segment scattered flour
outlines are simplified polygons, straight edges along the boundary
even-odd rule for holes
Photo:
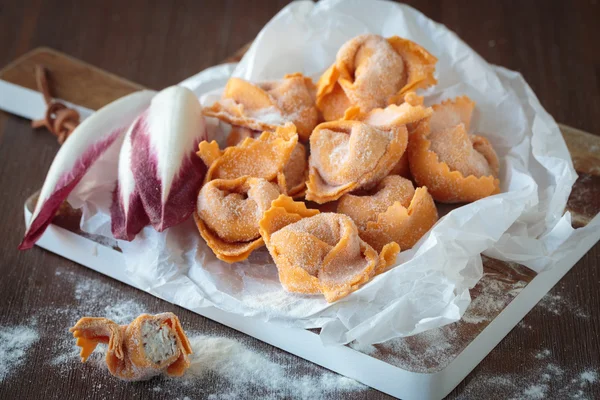
[[[481,281],[481,292],[472,302],[464,314],[461,321],[472,324],[477,324],[491,320],[503,310],[506,306],[525,286],[525,282],[520,281],[516,283],[512,284],[489,278],[485,275]]]
[[[364,390],[366,387],[351,379],[326,371],[315,372],[316,366],[309,366],[313,373],[292,376],[286,365],[290,363],[292,356],[287,354],[264,354],[254,350],[239,341],[230,338],[190,334],[190,341],[193,351],[190,367],[182,379],[164,379],[159,386],[154,386],[153,391],[175,394],[183,387],[204,391],[207,386],[215,389],[214,385],[205,385],[206,381],[218,382],[215,393],[203,393],[209,399],[237,399],[247,397],[259,397],[267,399],[291,398],[304,399],[319,399],[331,397],[339,397],[350,392]]]
[[[519,373],[499,375],[481,374],[468,382],[462,391],[458,394],[457,399],[464,400],[481,399],[481,393],[494,393],[497,399],[526,400],[549,399],[569,399],[592,400],[593,397],[590,392],[590,387],[598,382],[598,371],[591,369],[585,370],[584,372],[568,371],[553,363],[544,363],[539,360],[551,358],[551,352],[547,349],[532,355],[534,360],[524,360],[533,363],[526,373]]]
[[[548,389],[548,385],[544,384],[537,384],[529,386],[527,389],[526,388],[523,392],[523,396],[528,399],[544,399],[547,391]]]
[[[350,347],[363,353],[367,354],[391,364],[414,372],[430,373],[444,368],[459,354],[463,347],[459,343],[461,340],[460,333],[450,325],[439,328],[437,328],[409,337],[392,339],[380,344],[374,345],[365,345],[355,342],[350,343]]]
[[[158,394],[180,399],[208,398],[214,400],[235,399],[260,396],[266,400],[285,398],[310,399],[339,398],[351,392],[366,390],[365,386],[353,380],[328,371],[311,364],[302,367],[301,373],[287,366],[296,365],[295,356],[283,352],[261,351],[252,347],[253,339],[236,340],[231,338],[204,335],[188,332],[193,351],[190,367],[183,378],[154,378],[148,389],[151,395]],[[56,344],[52,350],[53,357],[50,364],[66,373],[76,368],[87,368],[100,371],[99,379],[104,379],[108,372],[104,361],[106,346],[99,345],[84,367],[80,364],[79,351],[72,336],[66,330],[83,315],[103,316],[122,324],[128,323],[140,314],[147,311],[144,306],[130,299],[116,287],[97,279],[83,279],[72,273],[58,270],[56,274],[72,283],[75,301],[67,307],[50,307],[51,311],[64,317],[70,325],[63,331],[49,333]],[[114,380],[114,387],[128,384]],[[100,394],[104,390],[94,385]]]
[[[294,355],[263,350],[255,340],[243,337],[238,339],[190,334],[190,338],[194,352],[190,369],[182,379],[157,378],[147,387],[150,393],[181,399],[201,397],[216,400],[262,397],[266,400],[285,398],[312,399],[343,398],[367,388],[357,382],[308,363],[298,368]],[[463,400],[480,398],[481,393],[493,391],[505,399],[543,399],[557,393],[564,399],[591,399],[589,389],[598,382],[598,372],[594,369],[579,371],[566,371],[551,361],[551,350],[543,349],[531,355],[534,366],[527,374],[478,375],[468,382],[458,398]],[[114,286],[96,279],[83,279],[71,272],[57,271],[57,275],[72,282],[74,302],[64,307],[49,305],[45,313],[56,313],[69,322],[64,331],[47,333],[56,344],[51,350],[53,357],[51,364],[67,372],[75,368],[81,368],[78,355],[79,351],[72,336],[65,331],[83,315],[104,316],[122,324],[127,323],[146,310],[143,305],[132,300]],[[427,372],[430,367],[450,362],[456,356],[461,334],[447,326],[404,339],[395,339],[377,346],[351,346],[361,351],[402,367],[409,361],[413,370]],[[474,308],[461,323],[468,325],[486,321],[488,312],[493,314],[502,309],[507,301],[517,293],[520,287],[509,289],[510,298],[497,296],[498,293],[507,293],[505,288],[490,286],[478,302],[474,301]],[[540,304],[543,308],[556,315],[565,312],[572,312],[580,317],[585,317],[584,313],[560,296],[548,294]],[[11,367],[23,362],[25,352],[39,337],[34,328],[16,327],[24,331],[31,329],[23,338],[30,338],[15,346],[14,361],[7,362]],[[108,373],[104,361],[105,346],[98,346],[85,368],[102,369],[102,378]],[[0,346],[0,381],[6,376],[8,370],[5,362],[7,350]],[[533,327],[522,321],[519,326],[527,330]],[[0,334],[4,346],[4,328]],[[116,387],[127,383],[115,381]]]
[[[185,379],[195,379],[203,377],[210,372],[219,376],[231,377],[235,384],[240,384],[244,386],[261,383],[265,376],[277,377],[281,372],[278,365],[261,355],[250,350],[237,341],[231,339],[198,335],[189,337],[194,352],[191,360],[191,364]],[[266,381],[266,385],[275,385],[275,379]]]
[[[579,377],[579,381],[581,382],[581,386],[587,383],[592,384],[597,382],[598,380],[598,373],[595,371],[585,371],[581,373]]]
[[[103,316],[114,321],[119,324],[128,324],[134,319],[145,311],[142,305],[130,299],[131,300],[126,300],[115,305],[108,305],[104,307],[104,311]]]
[[[33,344],[39,340],[39,336],[34,323],[30,326],[18,326],[0,327],[0,383],[14,370],[24,363],[26,358],[27,352]]]
[[[456,399],[467,400],[481,399],[481,393],[495,393],[498,399],[530,400],[541,399],[567,399],[592,400],[591,387],[599,382],[598,372],[594,369],[589,369],[582,372],[574,369],[567,370],[554,363],[551,350],[543,347],[538,351],[518,356],[528,365],[533,366],[522,373],[496,375],[481,373],[474,376],[471,380],[467,379],[465,388],[457,395]],[[394,339],[382,344],[365,346],[355,343],[350,344],[355,349],[402,368],[418,372],[431,372],[445,366],[457,356],[463,347],[463,333],[468,331],[469,327],[486,319],[477,319],[504,307],[496,294],[498,286],[484,291],[481,297],[488,299],[475,304],[477,312],[471,312],[471,318],[407,338]],[[567,310],[582,318],[585,314],[568,302],[558,296],[552,296],[549,301],[554,305],[551,309]],[[522,329],[533,330],[532,326],[522,321],[519,325]]]
[[[532,330],[533,328],[533,326],[529,324],[527,324],[523,319],[522,322],[521,320],[517,326],[524,329]]]
[[[123,295],[120,290],[109,284],[93,278],[82,278],[74,273],[57,270],[55,274],[73,285],[73,296],[75,300],[65,307],[57,306],[50,306],[47,313],[59,314],[66,322],[64,329],[47,333],[55,344],[51,349],[52,353],[51,365],[64,367],[65,372],[78,365],[80,348],[76,346],[75,341],[68,331],[82,316],[91,316],[106,317],[120,324],[128,324],[140,314],[146,311],[142,305],[130,299],[122,300]],[[93,357],[98,360],[103,358],[99,356]]]
[[[544,349],[535,355],[535,358],[540,360],[549,357],[551,353],[549,349]]]
[[[542,308],[555,315],[561,315],[566,312],[576,316],[580,318],[589,318],[589,314],[588,314],[579,307],[571,302],[570,300],[564,298],[563,296],[549,293],[545,296],[544,296],[537,306]]]
[[[564,374],[564,370],[559,366],[555,364],[551,363],[547,365],[546,368],[552,375],[557,376],[561,376]]]
[[[409,337],[392,339],[384,343],[373,346],[366,346],[356,343],[351,344],[352,348],[401,368],[416,372],[429,373],[438,371],[444,368],[458,356],[461,352],[485,326],[479,324],[490,321],[504,309],[517,294],[526,286],[523,281],[509,282],[499,280],[485,274],[479,285],[479,292],[465,312],[461,321]]]

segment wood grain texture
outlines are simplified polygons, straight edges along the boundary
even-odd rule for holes
[[[12,62],[0,71],[0,79],[34,90],[38,90],[35,73],[36,65],[43,65],[48,70],[48,80],[53,96],[90,109],[95,110],[119,98],[144,88],[140,85],[105,71],[50,48],[40,47],[25,54]]]
[[[180,315],[185,327],[194,331],[235,338],[252,347],[282,358],[292,377],[304,374],[322,374],[324,370],[239,333],[114,281],[38,248],[22,253],[16,250],[23,231],[22,205],[25,198],[39,188],[58,147],[54,137],[42,131],[32,131],[29,122],[0,112],[0,185],[6,192],[0,199],[0,207],[5,213],[0,223],[0,326],[28,324],[35,319],[42,338],[27,358],[27,363],[0,385],[0,398],[50,399],[113,398],[174,398],[172,393],[154,391],[155,383],[119,384],[107,375],[91,376],[95,369],[85,366],[63,369],[50,365],[52,349],[74,322],[72,315],[55,313],[54,308],[68,307],[75,302],[72,276],[78,281],[96,280],[108,285],[107,300],[139,302],[147,312],[173,311]],[[179,81],[222,60],[253,39],[262,27],[286,2],[280,1],[260,1],[242,7],[235,1],[207,2],[148,3],[138,0],[123,5],[115,0],[99,3],[68,1],[23,0],[18,2],[0,1],[0,26],[9,33],[0,35],[0,66],[38,46],[49,46],[148,87],[160,88]],[[600,133],[600,121],[596,115],[600,107],[600,52],[598,48],[600,5],[593,1],[516,1],[484,2],[462,0],[458,2],[413,1],[413,5],[430,17],[446,25],[489,61],[521,72],[548,111],[557,120],[593,133]],[[598,243],[565,277],[552,291],[553,298],[562,298],[571,306],[558,315],[552,307],[537,306],[500,344],[448,398],[455,399],[500,398],[494,385],[485,383],[488,376],[526,376],[537,365],[533,356],[542,349],[550,349],[552,362],[573,374],[600,367],[597,355],[600,350],[600,295],[598,291],[600,248]],[[212,375],[206,379],[203,392],[182,392],[179,397],[203,398],[212,393],[227,393],[227,383]],[[363,390],[348,396],[337,394],[332,398],[388,398],[373,390]],[[557,383],[547,389],[547,398],[568,398]],[[588,398],[600,398],[598,385],[585,388]],[[265,395],[251,390],[248,398]]]

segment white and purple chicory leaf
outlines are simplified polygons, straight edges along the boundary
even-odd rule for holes
[[[61,204],[81,180],[92,165],[104,154],[110,150],[118,149],[123,139],[125,131],[135,118],[147,108],[156,92],[148,91],[141,91],[129,95],[115,101],[102,108],[81,123],[68,138],[58,152],[50,168],[41,191],[28,228],[18,249],[24,250],[31,248],[41,236],[53,218]]]
[[[113,198],[110,211],[111,215],[111,230],[114,237],[120,239],[131,241],[139,231],[149,224],[149,219],[143,207],[140,196],[135,185],[135,181],[132,169],[132,143],[131,139],[132,131],[137,124],[137,119],[128,129],[119,153],[118,170],[118,178],[116,187],[113,193]]]
[[[121,149],[117,187],[111,212],[113,236],[121,239],[132,240],[136,233],[149,221],[157,231],[162,231],[187,219],[193,212],[206,169],[205,165],[195,154],[199,143],[206,139],[206,125],[198,98],[188,89],[176,85],[163,90],[154,97],[149,108],[137,118],[130,128],[124,145]]]

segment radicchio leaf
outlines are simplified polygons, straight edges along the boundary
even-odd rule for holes
[[[31,248],[44,232],[62,203],[83,177],[91,166],[108,150],[115,146],[119,146],[121,142],[126,129],[139,114],[148,107],[155,92],[147,91],[141,91],[129,95],[113,102],[99,110],[81,123],[68,138],[58,152],[49,170],[27,230],[21,243],[18,248],[23,250]]]
[[[199,101],[190,89],[174,86],[163,90],[154,97],[148,110],[142,114],[134,124],[131,131],[132,152],[131,157],[131,168],[135,181],[135,186],[150,222],[157,231],[162,231],[187,219],[193,211],[206,169],[204,163],[196,156],[195,152],[200,142],[206,139],[206,126]]]
[[[141,119],[139,117],[130,127],[126,134],[119,154],[118,171],[118,178],[116,187],[113,193],[113,200],[110,211],[111,213],[111,230],[114,238],[130,241],[140,232],[143,227],[149,224],[149,219],[143,207],[142,201],[136,186],[132,168],[132,147],[131,134]]]

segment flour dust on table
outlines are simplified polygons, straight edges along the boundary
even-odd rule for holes
[[[152,380],[151,392],[181,399],[186,398],[235,399],[250,394],[266,399],[293,398],[301,399],[308,398],[317,399],[338,398],[353,392],[363,392],[367,387],[355,381],[308,363],[301,370],[288,368],[297,357],[287,353],[261,350],[254,345],[253,339],[237,339],[207,335],[189,330],[188,335],[193,351],[190,358],[191,364],[183,378],[165,378]],[[74,301],[67,307],[50,307],[42,313],[62,315],[72,324],[83,315],[92,315],[109,318],[120,324],[128,324],[140,314],[148,311],[144,305],[127,297],[125,292],[98,279],[84,278],[72,272],[57,270],[56,275],[71,285]],[[84,365],[80,365],[79,349],[66,329],[53,334],[55,344],[50,364],[66,376],[74,369],[81,368],[90,371],[86,376],[90,377],[94,393],[102,394],[107,389],[94,378],[108,373],[104,360],[106,345],[100,345]],[[120,387],[129,384],[114,379],[114,386]]]
[[[285,367],[294,356],[286,353],[276,354],[261,352],[240,341],[229,338],[203,335],[191,331],[189,338],[193,351],[190,358],[191,364],[182,379],[172,378],[154,379],[152,391],[180,398],[206,398],[214,400],[243,398],[249,393],[267,400],[284,398],[289,399],[333,399],[351,393],[366,390],[365,386],[353,380],[328,371],[318,374],[310,371],[319,367],[309,364],[307,374],[293,374]],[[103,360],[106,347],[102,346],[90,360],[90,368],[97,370],[105,370],[106,366]],[[74,364],[79,361],[72,356],[69,362]],[[128,384],[120,381],[114,381],[116,386]],[[208,392],[207,387],[212,388]],[[210,380],[210,385],[206,384]]]
[[[544,309],[555,315],[560,315],[564,313],[569,313],[577,317],[582,318],[589,318],[589,314],[582,309],[577,305],[560,295],[556,294],[549,293],[541,299],[542,300],[537,304]]]
[[[80,347],[76,346],[75,341],[68,332],[68,327],[73,325],[81,317],[85,315],[91,315],[108,318],[119,324],[127,324],[146,310],[143,305],[131,299],[127,299],[125,294],[111,285],[96,279],[83,279],[72,271],[68,272],[57,270],[55,274],[72,285],[74,301],[70,305],[63,307],[49,307],[48,313],[62,314],[69,321],[63,332],[50,333],[54,336],[56,344],[53,349],[53,357],[50,363],[56,366],[70,364],[74,360],[79,360]],[[93,357],[93,360],[98,360],[98,357]]]
[[[191,365],[182,382],[174,380],[166,380],[157,384],[156,388],[176,395],[179,385],[202,390],[203,381],[212,377],[223,381],[223,386],[217,393],[202,393],[210,399],[230,399],[243,398],[245,394],[251,392],[265,399],[291,398],[308,399],[338,398],[351,392],[361,391],[367,389],[363,385],[351,379],[329,372],[318,374],[302,374],[293,376],[285,367],[287,361],[295,356],[284,353],[273,354],[260,352],[239,341],[227,338],[190,333],[190,342],[194,351],[191,357]]]
[[[366,387],[356,382],[309,363],[298,363],[295,356],[266,348],[252,338],[240,335],[235,338],[209,335],[197,330],[189,330],[189,336],[194,352],[189,370],[182,379],[160,378],[144,384],[150,393],[177,398],[195,398],[228,399],[250,396],[268,399],[289,398],[338,398],[363,393]],[[0,347],[0,374],[3,379],[14,369],[22,368],[28,357],[33,357],[32,351],[39,337],[51,338],[49,367],[65,378],[78,369],[94,394],[103,395],[108,390],[107,379],[115,386],[123,388],[128,384],[110,378],[104,361],[105,347],[100,346],[86,364],[80,365],[79,350],[67,329],[83,315],[95,315],[109,318],[120,324],[129,323],[141,313],[153,311],[163,303],[154,297],[152,307],[132,299],[123,288],[98,278],[84,277],[74,272],[60,269],[54,274],[70,294],[71,300],[63,305],[50,304],[34,313],[38,323],[1,327],[0,338],[10,337],[15,333],[19,340],[8,346]],[[598,366],[567,367],[554,360],[551,350],[542,347],[532,351],[528,357],[532,363],[532,367],[527,374],[475,374],[457,398],[464,400],[475,399],[482,390],[494,390],[508,399],[548,399],[551,393],[558,393],[566,399],[590,399],[591,388],[598,383]],[[385,342],[374,354],[388,355],[387,362],[403,364],[405,368],[423,371],[445,364],[461,346],[458,334],[449,325],[420,334],[418,340],[407,338]],[[520,291],[521,284],[507,288],[489,285],[467,311],[465,321],[460,323],[467,327],[476,326]],[[582,317],[586,313],[567,298],[549,294],[539,305],[549,317],[558,315],[556,310]],[[64,329],[45,329],[49,320],[60,321]],[[532,326],[523,321],[521,328],[531,330]],[[368,354],[373,348],[359,349]],[[412,359],[410,365],[405,365],[408,358]]]
[[[380,344],[364,346],[356,342],[351,343],[351,347],[361,352],[406,370],[422,373],[434,373],[446,368],[519,293],[526,285],[525,281],[518,279],[499,278],[492,272],[486,272],[473,291],[477,293],[460,321],[404,338],[395,338]]]
[[[472,400],[480,398],[480,394],[485,392],[496,393],[497,398],[516,400],[556,399],[567,399],[590,400],[594,398],[591,386],[599,384],[599,371],[594,368],[588,368],[582,369],[574,367],[568,369],[557,364],[553,358],[552,352],[548,349],[544,349],[525,358],[527,363],[531,362],[532,366],[526,373],[492,374],[482,374],[467,383],[463,391],[457,396],[457,400]]]
[[[23,365],[30,354],[31,346],[35,344],[39,339],[39,335],[35,321],[29,325],[7,326],[0,326],[0,383],[11,374],[18,371]]]

